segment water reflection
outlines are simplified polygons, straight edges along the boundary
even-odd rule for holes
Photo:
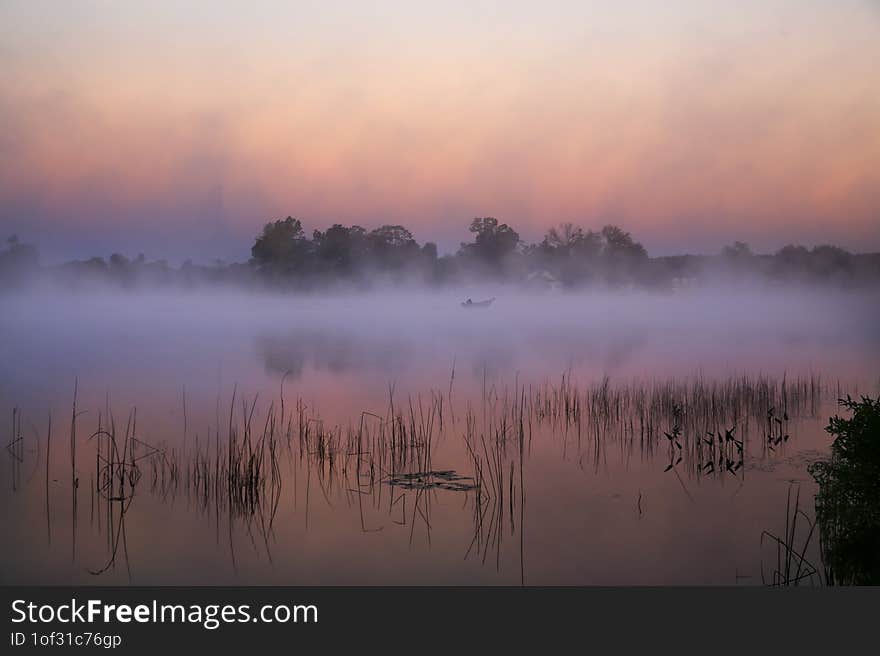
[[[412,361],[413,344],[401,338],[385,339],[378,337],[369,338],[341,332],[317,332],[310,329],[282,334],[265,334],[256,338],[256,349],[265,366],[266,371],[278,375],[288,375],[295,379],[301,376],[308,368],[336,373],[369,372],[384,374],[405,370]]]
[[[476,379],[501,376],[523,369],[528,370],[538,363],[544,368],[550,362],[561,368],[576,366],[602,371],[611,371],[628,367],[648,343],[647,337],[634,332],[602,337],[583,332],[543,330],[516,338],[490,333],[436,336],[429,340],[404,337],[400,335],[384,337],[334,327],[321,331],[307,329],[282,333],[264,333],[254,339],[255,350],[267,373],[296,380],[309,372],[327,372],[335,374],[370,374],[389,380],[417,368],[435,367],[438,362],[447,367],[453,362],[466,369]]]
[[[447,574],[475,576],[464,562],[492,572],[503,582],[545,583],[562,560],[569,562],[571,582],[596,582],[579,557],[566,556],[568,543],[590,544],[593,528],[578,524],[578,503],[591,513],[603,508],[618,515],[596,525],[616,527],[618,549],[622,535],[656,537],[655,521],[684,532],[682,545],[688,544],[687,529],[737,508],[734,500],[751,488],[759,497],[772,487],[776,472],[749,465],[764,463],[784,468],[790,446],[816,419],[829,394],[817,379],[736,378],[717,381],[693,380],[646,385],[602,383],[579,387],[563,376],[558,384],[491,386],[478,401],[457,402],[447,393],[390,398],[383,414],[363,413],[356,423],[329,425],[299,398],[266,400],[234,394],[214,426],[183,444],[174,440],[151,440],[134,410],[119,424],[108,409],[93,416],[96,423],[76,450],[44,426],[29,439],[20,433],[21,417],[15,410],[15,436],[8,450],[18,500],[7,508],[16,532],[22,530],[41,486],[23,483],[15,468],[44,466],[48,540],[43,556],[53,554],[69,511],[77,516],[77,480],[88,478],[89,525],[68,533],[73,561],[43,567],[48,580],[65,580],[65,572],[83,567],[95,581],[117,576],[137,583],[156,572],[163,581],[193,574],[171,557],[150,551],[158,535],[179,542],[173,526],[182,522],[198,528],[180,548],[185,561],[207,552],[226,554],[226,568],[237,580],[260,581],[253,571],[261,560],[283,581],[313,580],[296,565],[309,562],[319,572],[351,560],[363,562],[373,548],[415,568],[444,560]],[[209,580],[228,580],[217,563],[202,573]],[[6,542],[4,555],[23,565],[23,555]],[[372,580],[349,570],[344,580],[356,583]],[[362,547],[353,546],[351,528],[362,534]],[[74,405],[72,428],[85,425]],[[610,573],[620,581],[629,580],[624,569]],[[418,582],[386,573],[389,581]],[[314,539],[321,552],[302,548]],[[734,526],[719,534],[733,539]],[[751,500],[741,510],[758,511]],[[686,504],[680,515],[677,498]]]

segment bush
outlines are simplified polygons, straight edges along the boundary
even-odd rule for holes
[[[816,463],[810,467],[810,472],[819,485],[819,491],[816,497],[816,515],[821,534],[821,544],[827,583],[842,585],[880,585],[880,398],[863,397],[859,402],[849,397],[838,402],[852,414],[849,418],[837,416],[832,417],[826,430],[835,436],[830,460]]]

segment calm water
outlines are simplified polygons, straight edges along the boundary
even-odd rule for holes
[[[470,290],[460,294],[385,294],[321,297],[196,293],[122,295],[100,292],[67,296],[47,291],[4,297],[0,325],[0,436],[5,447],[0,483],[4,530],[0,539],[0,579],[5,583],[520,584],[759,583],[775,564],[776,550],[761,541],[761,531],[782,532],[787,492],[799,484],[801,505],[811,515],[814,487],[805,467],[828,451],[827,419],[841,392],[876,393],[880,351],[878,295],[730,289],[672,295],[515,296],[502,290]],[[232,497],[225,473],[230,439],[264,463],[255,498]],[[107,437],[93,433],[115,422],[125,499],[117,499],[107,481]],[[462,309],[461,296],[498,296],[489,309]],[[71,416],[77,382],[75,456],[71,452]],[[708,436],[737,427],[721,448]],[[818,566],[817,540],[808,557]]]

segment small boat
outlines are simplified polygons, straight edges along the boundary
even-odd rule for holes
[[[469,298],[464,302],[461,303],[461,306],[467,308],[487,308],[492,304],[495,299],[493,296],[492,298],[480,301],[474,301]]]

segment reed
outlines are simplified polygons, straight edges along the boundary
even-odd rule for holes
[[[806,557],[815,531],[815,522],[800,507],[800,485],[791,484],[788,490],[784,526],[784,531],[781,537],[767,530],[761,533],[761,545],[768,543],[775,547],[776,557],[776,564],[768,580],[765,574],[763,560],[761,568],[761,576],[763,584],[778,587],[796,586],[806,581],[814,584],[822,582],[817,569]],[[792,489],[794,489],[794,499],[792,500]],[[806,529],[806,536],[802,534]],[[805,529],[800,528],[805,525]]]
[[[509,386],[490,383],[484,374],[478,398],[454,394],[455,364],[447,387],[402,397],[390,384],[383,409],[361,411],[351,423],[329,423],[301,397],[287,399],[283,375],[275,399],[242,396],[235,385],[224,412],[217,397],[214,423],[203,432],[191,423],[186,389],[181,392],[182,436],[142,435],[136,407],[129,409],[123,428],[118,428],[108,399],[87,441],[79,443],[78,380],[74,386],[70,428],[70,471],[75,558],[77,495],[83,444],[90,446],[95,468],[90,475],[90,517],[107,537],[107,562],[90,571],[103,574],[123,556],[128,570],[125,523],[128,510],[142,493],[164,502],[183,497],[189,507],[215,523],[219,542],[223,523],[234,559],[233,531],[239,528],[271,558],[271,546],[284,488],[293,485],[293,504],[298,504],[297,486],[304,483],[306,527],[314,489],[331,505],[335,494],[356,510],[362,532],[377,532],[386,525],[368,514],[381,507],[390,524],[406,526],[411,540],[431,540],[433,507],[439,494],[460,494],[472,518],[473,534],[464,556],[500,566],[505,535],[519,532],[520,580],[525,581],[524,531],[528,459],[535,438],[557,445],[566,459],[573,453],[579,467],[598,466],[615,449],[623,459],[660,460],[659,468],[678,478],[689,497],[686,479],[745,478],[747,458],[765,458],[789,441],[792,421],[815,415],[826,390],[819,377],[773,379],[769,377],[614,382],[607,378],[581,386],[568,371],[556,379]],[[790,547],[795,529],[806,522],[795,495],[783,538],[766,532],[761,540],[774,542],[783,556],[771,577],[772,584],[794,584],[816,574],[802,550]],[[52,438],[50,418],[45,455],[47,537],[51,543],[50,470]],[[20,449],[21,410],[13,410],[13,447]],[[449,442],[453,451],[464,455],[456,461],[457,470],[440,461]],[[637,507],[642,512],[641,490]]]

